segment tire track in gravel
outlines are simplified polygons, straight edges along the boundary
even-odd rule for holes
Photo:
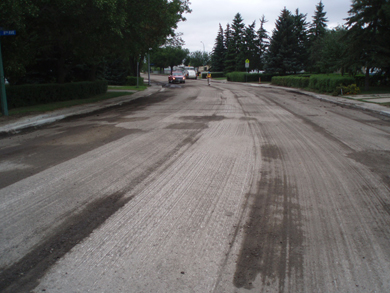
[[[38,280],[45,274],[47,270],[75,246],[88,236],[103,223],[133,198],[135,195],[124,197],[127,193],[131,192],[133,186],[142,182],[152,173],[167,161],[165,156],[153,165],[153,168],[147,170],[139,176],[133,179],[133,182],[121,190],[110,195],[107,195],[86,205],[81,212],[69,218],[57,228],[54,234],[38,245],[32,250],[11,266],[0,270],[0,288],[4,288],[4,292],[28,292],[38,285]],[[196,142],[196,137],[200,130],[189,135],[173,149],[166,156],[171,157],[176,154],[184,148],[187,148]],[[166,168],[170,167],[167,164]]]
[[[251,213],[245,229],[245,237],[237,264],[234,282],[236,287],[248,289],[255,288],[261,292],[275,291],[282,292],[310,292],[319,291],[338,292],[375,290],[379,292],[389,289],[390,280],[388,275],[390,254],[388,244],[385,240],[390,236],[387,228],[390,222],[386,207],[389,200],[387,184],[382,178],[386,175],[386,167],[373,170],[378,164],[374,163],[378,156],[373,160],[368,157],[363,161],[364,152],[360,157],[353,157],[355,153],[346,140],[341,141],[329,131],[296,113],[273,97],[260,95],[261,102],[255,107],[256,94],[241,92],[235,93],[247,115],[256,117],[259,122],[257,135],[263,139],[262,156],[264,156],[261,178],[258,192],[251,194],[255,197],[251,209]],[[370,167],[375,174],[350,159],[351,158]],[[287,199],[287,205],[282,205],[283,199]],[[382,152],[382,159],[386,158],[386,154]],[[289,243],[283,247],[285,239]],[[359,125],[349,126],[357,129]]]

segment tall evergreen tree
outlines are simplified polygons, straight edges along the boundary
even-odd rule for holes
[[[349,16],[347,22],[348,31],[346,37],[346,41],[348,45],[345,56],[349,58],[348,65],[354,64],[364,66],[366,71],[365,88],[368,89],[369,85],[369,77],[370,69],[375,67],[386,68],[390,68],[390,50],[388,45],[390,37],[390,4],[388,0],[352,0],[352,7],[349,11]]]
[[[219,31],[217,36],[212,54],[211,61],[211,66],[213,71],[224,71],[225,66],[224,65],[225,55],[226,51],[224,41],[224,32],[222,27],[220,23],[219,25]]]
[[[254,69],[258,69],[260,61],[258,57],[259,56],[258,37],[255,28],[256,24],[255,20],[251,25],[247,26],[244,31],[243,45],[240,53],[241,57],[239,59],[241,62],[247,59],[251,60],[250,61],[250,68]]]
[[[310,71],[320,71],[319,63],[320,59],[320,55],[318,53],[321,49],[322,38],[324,38],[327,31],[327,24],[328,20],[326,17],[326,13],[324,10],[324,6],[321,0],[316,7],[315,15],[312,16],[313,20],[310,26],[309,33],[309,67]]]
[[[312,41],[314,41],[318,38],[320,38],[325,35],[328,20],[326,16],[326,12],[324,12],[324,5],[321,0],[316,7],[315,15],[312,17],[313,19],[312,23],[311,23],[309,32],[311,37],[312,37]]]
[[[245,58],[243,54],[241,54],[242,49],[242,45],[244,42],[244,31],[245,25],[242,18],[240,13],[237,13],[234,18],[233,20],[232,27],[232,41],[234,46],[235,60],[235,70],[238,71],[244,71],[245,69]]]
[[[296,49],[297,40],[294,27],[295,23],[294,17],[288,9],[284,8],[281,13],[279,17],[276,21],[272,36],[270,43],[269,49],[267,53],[267,61],[266,70],[270,72],[277,72],[283,75],[290,71],[296,70],[296,63],[297,63],[295,51]]]
[[[224,37],[226,51],[225,52],[225,58],[224,62],[225,72],[231,72],[235,70],[235,48],[233,38],[232,36],[233,34],[230,24],[227,24]]]
[[[308,24],[306,20],[307,15],[300,13],[298,8],[294,17],[294,34],[296,37],[296,47],[294,50],[294,54],[296,61],[294,65],[294,72],[300,71],[306,68],[308,64],[309,49],[308,48],[309,43],[308,41],[307,30]]]
[[[255,67],[261,71],[264,67],[265,62],[264,57],[267,50],[269,46],[269,37],[267,32],[264,27],[265,23],[269,22],[266,20],[264,14],[260,20],[260,27],[258,31],[257,32],[258,37],[257,38],[257,45],[259,49],[258,52],[258,56],[257,58],[259,63],[257,67]]]

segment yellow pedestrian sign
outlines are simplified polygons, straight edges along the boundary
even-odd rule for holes
[[[249,64],[250,62],[248,58],[247,60],[246,58],[245,63]]]
[[[245,68],[249,68],[249,63],[250,63],[249,59],[246,59],[245,62]]]

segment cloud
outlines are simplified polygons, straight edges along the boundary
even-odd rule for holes
[[[231,24],[235,15],[239,12],[244,20],[244,24],[248,25],[255,21],[257,30],[259,26],[259,20],[263,14],[268,21],[265,27],[271,36],[275,26],[275,22],[284,7],[294,13],[298,7],[300,13],[307,14],[307,21],[311,22],[319,0],[298,0],[294,1],[280,0],[191,0],[191,5],[192,13],[186,15],[187,21],[179,23],[177,31],[184,33],[183,38],[186,44],[183,46],[191,51],[203,50],[202,40],[207,52],[211,52],[214,46],[220,23],[225,30],[227,23]],[[348,11],[351,6],[351,0],[322,0],[328,21],[328,27],[332,28],[345,23],[344,19],[348,17]]]

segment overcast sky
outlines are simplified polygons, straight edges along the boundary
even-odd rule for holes
[[[192,13],[185,15],[187,19],[185,22],[180,22],[176,31],[184,34],[182,37],[185,42],[184,47],[189,49],[191,52],[200,50],[203,51],[203,42],[205,46],[205,51],[211,52],[214,46],[220,23],[225,31],[227,23],[231,24],[236,13],[240,13],[243,19],[243,24],[248,25],[256,20],[256,31],[260,24],[259,20],[263,14],[268,22],[265,27],[271,37],[275,22],[283,9],[285,7],[294,14],[297,7],[301,13],[307,14],[307,21],[311,22],[315,12],[316,6],[320,0],[216,0],[191,0],[191,5]],[[332,28],[344,24],[351,6],[351,0],[323,0],[324,10],[328,19],[327,27]]]

